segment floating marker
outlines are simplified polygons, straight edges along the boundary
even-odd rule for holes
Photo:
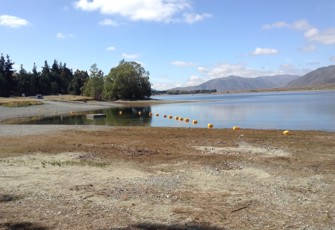
[[[240,127],[238,126],[233,126],[233,130],[240,130]]]
[[[214,127],[212,123],[209,123],[208,125],[208,129],[209,127],[210,129]]]
[[[189,118],[185,118],[185,122],[188,123],[189,122]]]
[[[167,118],[167,115],[163,115],[164,118]]]
[[[169,119],[172,119],[174,117],[171,115],[169,115]]]
[[[140,117],[142,115],[141,111],[139,111],[138,114]]]
[[[179,119],[179,121],[183,121],[184,120],[181,116]]]
[[[179,117],[177,116],[175,116],[175,120],[179,120]]]
[[[149,112],[149,116],[151,117],[152,116],[152,112]]]
[[[158,113],[155,114],[157,118],[159,115]]]
[[[119,115],[122,115],[124,113],[121,111],[119,111]]]
[[[284,131],[283,131],[282,135],[289,135],[290,133],[290,131],[286,130]]]
[[[194,125],[198,124],[198,121],[197,120],[193,120],[192,122]]]

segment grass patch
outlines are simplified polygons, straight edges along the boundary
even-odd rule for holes
[[[85,102],[94,100],[92,99],[94,98],[85,96],[77,95],[71,95],[68,94],[64,95],[50,95],[44,96],[45,101],[46,100],[55,101],[72,102]]]
[[[28,99],[14,98],[0,98],[0,106],[11,107],[24,107],[36,105],[39,105],[44,104],[40,101]]]
[[[45,168],[47,164],[48,165],[57,166],[61,167],[62,166],[81,166],[98,167],[107,167],[108,165],[107,163],[94,161],[89,161],[83,160],[81,161],[45,161],[41,162],[43,168]]]

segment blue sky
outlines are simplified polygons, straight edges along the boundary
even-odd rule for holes
[[[21,63],[29,72],[35,62],[40,70],[46,59],[50,65],[56,60],[66,63],[68,67],[74,69],[89,70],[91,65],[95,63],[106,74],[122,60],[140,62],[150,73],[150,79],[154,89],[167,89],[178,86],[197,85],[210,79],[232,75],[247,77],[265,76],[281,74],[304,74],[319,67],[335,64],[335,0],[228,0],[86,0],[0,0],[0,52],[11,57],[17,68]]]

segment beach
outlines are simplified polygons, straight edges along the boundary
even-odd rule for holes
[[[69,125],[24,125],[0,124],[0,229],[97,229],[333,229],[335,225],[335,133],[314,131],[290,131],[288,135],[284,135],[278,130],[174,128],[89,126]],[[107,102],[82,102],[48,101],[41,105],[31,106],[23,108],[9,108],[0,106],[0,120],[4,121],[13,118],[31,116],[52,116],[55,112],[65,114],[72,112],[79,112],[121,105]]]

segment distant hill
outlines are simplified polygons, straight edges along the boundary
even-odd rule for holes
[[[252,78],[247,78],[236,76],[231,76],[213,79],[196,86],[185,87],[181,87],[170,89],[173,90],[187,91],[200,90],[212,90],[216,89],[218,92],[229,91],[251,90],[262,89],[279,88],[284,87],[287,83],[292,81],[300,77],[296,75],[277,75],[273,76],[268,76]]]
[[[322,67],[310,72],[303,76],[299,78],[288,83],[286,86],[291,88],[294,87],[303,87],[314,86],[331,85],[335,85],[335,65],[333,65],[326,67]]]

